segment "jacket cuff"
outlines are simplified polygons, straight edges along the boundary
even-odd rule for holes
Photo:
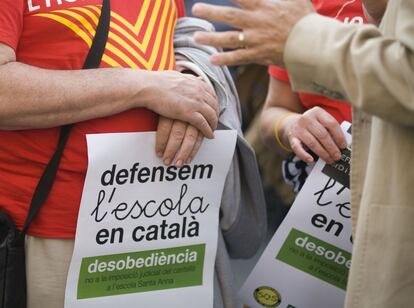
[[[315,13],[313,13],[301,19],[296,25],[295,25],[290,34],[287,41],[284,52],[284,61],[290,77],[292,86],[295,91],[310,93],[315,93],[330,97],[339,100],[345,100],[344,95],[337,89],[338,85],[333,82],[332,75],[334,72],[331,61],[331,55],[329,46],[330,42],[330,34],[336,27],[340,27],[343,25],[334,19],[325,17]]]

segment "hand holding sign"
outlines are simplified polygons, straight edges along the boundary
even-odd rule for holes
[[[300,307],[312,308],[331,307],[343,307],[348,272],[351,265],[352,240],[351,236],[349,174],[350,150],[344,150],[340,162],[330,166],[320,159],[316,164],[283,222],[278,229],[242,288],[241,295],[243,302],[254,308],[283,306],[291,308]],[[351,139],[349,123],[344,122],[342,128],[349,145]]]
[[[177,119],[190,124],[197,128],[208,138],[214,138],[213,131],[217,128],[219,109],[216,95],[212,89],[201,79],[192,75],[184,74],[174,71],[152,72],[146,72],[148,82],[145,91],[139,94],[144,96],[147,108],[163,116],[173,119]]]
[[[65,308],[87,308],[91,307],[112,308],[131,308],[138,302],[145,308],[174,307],[192,307],[196,300],[199,308],[210,308],[213,304],[213,285],[214,265],[217,246],[219,212],[224,182],[233,156],[237,135],[236,131],[218,131],[215,139],[204,142],[194,162],[181,168],[165,165],[155,154],[155,133],[100,134],[87,136],[89,165],[79,214],[74,253],[68,277],[65,301]]]
[[[156,151],[158,157],[163,158],[163,162],[167,165],[173,163],[176,167],[181,167],[185,164],[191,163],[200,148],[204,136],[194,127],[184,122],[176,120],[175,121],[164,117],[160,117],[157,130]]]

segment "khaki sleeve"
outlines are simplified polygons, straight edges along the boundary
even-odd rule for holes
[[[403,125],[414,126],[414,0],[402,0],[397,13],[395,35],[391,36],[383,35],[377,27],[370,25],[346,25],[332,19],[315,14],[310,15],[301,20],[294,28],[288,39],[285,49],[285,64],[288,69],[294,89],[298,91],[317,93],[337,99],[350,101],[353,105],[372,115],[379,117],[385,120]]]

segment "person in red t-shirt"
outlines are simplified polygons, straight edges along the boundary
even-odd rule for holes
[[[271,77],[267,99],[261,116],[261,131],[266,144],[276,150],[282,155],[293,151],[296,157],[292,156],[284,162],[283,171],[286,180],[292,185],[295,192],[299,192],[310,169],[308,165],[314,163],[315,156],[320,157],[330,164],[341,158],[341,149],[346,148],[346,141],[339,124],[344,121],[351,121],[351,105],[344,102],[319,95],[294,92],[291,88],[287,71],[275,66],[269,66],[269,73]],[[365,22],[361,0],[336,0],[332,1],[322,0],[313,0],[312,3],[319,14],[338,19],[346,23],[361,24]]]
[[[0,0],[0,210],[7,213],[21,230],[36,185],[57,144],[60,125],[75,123],[64,152],[52,191],[29,230],[27,243],[27,257],[29,308],[49,306],[55,308],[63,307],[64,287],[76,229],[77,218],[87,165],[86,134],[95,133],[152,131],[159,125],[156,151],[166,164],[174,163],[178,168],[191,160],[197,151],[203,135],[212,138],[218,119],[218,103],[214,91],[199,78],[174,71],[175,67],[173,36],[177,17],[184,15],[184,0],[151,1],[147,0],[111,0],[111,15],[110,32],[100,69],[81,70],[94,36],[101,11],[102,0],[47,1],[43,0]]]

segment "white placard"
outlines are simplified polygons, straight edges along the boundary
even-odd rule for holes
[[[350,145],[342,154],[341,161],[331,166],[319,159],[291,208],[242,288],[240,292],[242,302],[253,308],[272,307],[295,308],[339,308],[344,306],[345,292],[352,251],[350,194],[349,184],[350,158]],[[350,123],[344,122],[342,127],[349,145],[351,144]]]
[[[224,182],[233,156],[237,135],[235,131],[216,131],[214,140],[205,140],[195,160],[190,164],[179,169],[173,166],[165,166],[155,154],[155,132],[87,135],[89,164],[79,213],[74,252],[68,276],[64,308],[125,308],[138,307],[153,308],[165,307],[188,308],[198,307],[209,308],[213,307],[213,287],[214,265],[217,247],[219,211]]]

